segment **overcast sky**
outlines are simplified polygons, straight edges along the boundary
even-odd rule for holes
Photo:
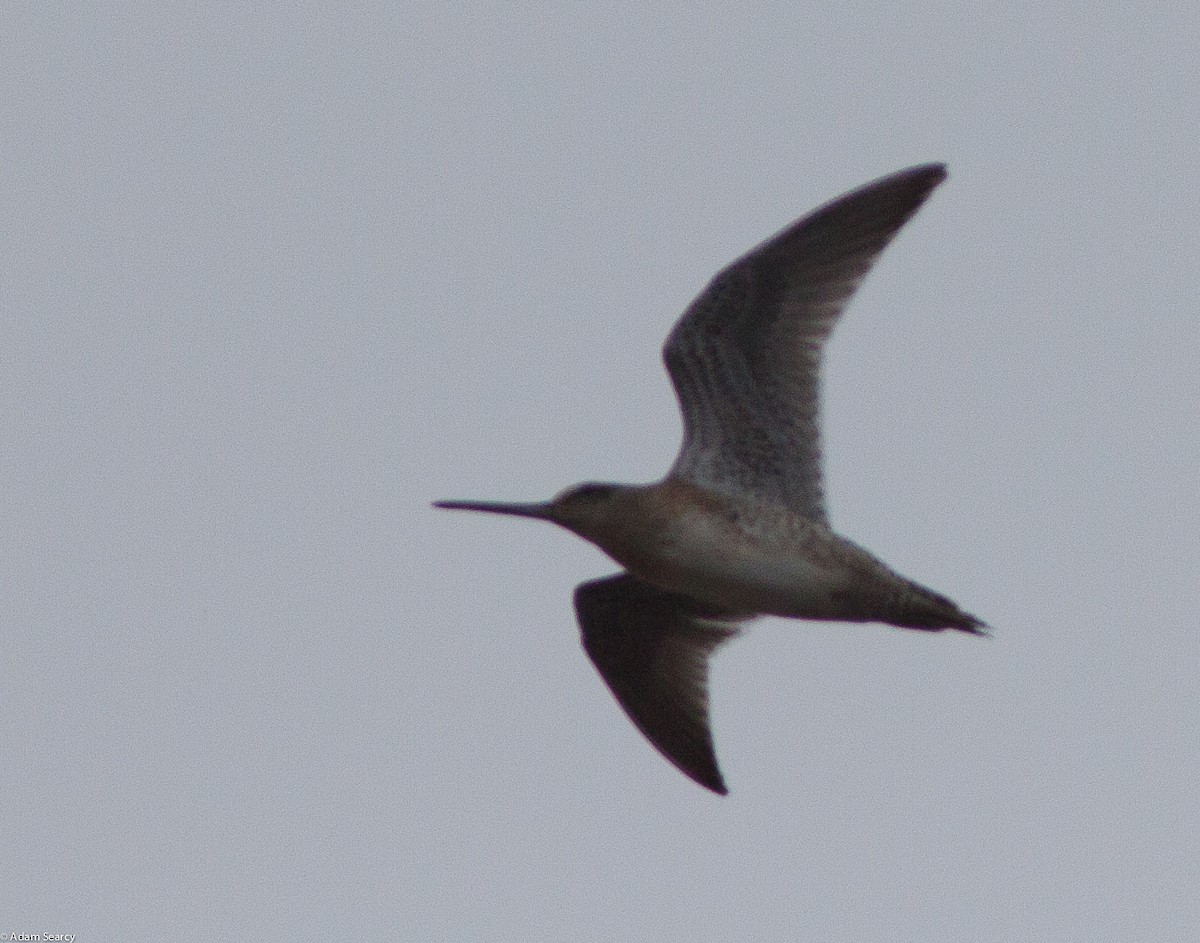
[[[1200,939],[1198,630],[1200,271],[1200,16],[1194,4],[946,3],[624,4],[8,4],[0,30],[0,540],[4,710],[0,711],[0,933],[75,933],[78,940],[387,939],[406,941],[1116,941]],[[991,623],[993,639],[766,619],[714,660],[712,726],[731,795],[716,798],[679,775],[630,726],[579,647],[571,590],[615,569],[595,548],[549,525],[431,510],[434,498],[542,499],[579,480],[652,481],[671,464],[681,427],[658,350],[673,322],[716,269],[813,206],[884,173],[939,159],[951,176],[887,252],[831,341],[824,392],[828,493],[835,528]]]

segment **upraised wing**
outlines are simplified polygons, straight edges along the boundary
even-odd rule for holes
[[[791,225],[720,272],[692,304],[667,338],[663,358],[679,399],[684,425],[684,440],[671,474],[713,490],[735,494],[753,494],[817,521],[828,522],[824,502],[819,429],[820,368],[823,346],[850,297],[883,249],[947,174],[943,164],[931,164],[904,170],[844,195]]]

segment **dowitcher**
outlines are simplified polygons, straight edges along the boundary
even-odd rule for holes
[[[664,480],[649,485],[581,484],[544,503],[437,501],[436,507],[513,515],[551,521],[594,543],[624,568],[624,572],[578,585],[574,598],[584,648],[620,705],[649,741],[687,776],[718,794],[727,791],[715,757],[708,717],[708,659],[717,647],[737,634],[741,623],[762,614],[805,619],[886,623],[910,629],[982,633],[985,624],[942,596],[896,573],[878,558],[831,530],[824,501],[819,430],[819,378],[823,346],[852,294],[884,248],[947,174],[943,165],[931,164],[900,171],[844,195],[789,226],[717,274],[676,324],[664,345],[664,360],[681,408],[684,430],[681,450]]]

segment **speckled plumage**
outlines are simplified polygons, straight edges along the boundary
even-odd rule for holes
[[[585,649],[619,703],[645,736],[684,773],[718,794],[727,791],[713,751],[707,704],[708,657],[746,621],[757,615],[860,622],[877,621],[923,630],[955,629],[980,634],[984,624],[946,598],[897,574],[867,551],[830,530],[824,499],[819,428],[820,363],[823,347],[849,298],[880,253],[946,174],[942,164],[910,168],[862,187],[805,217],[719,272],[670,332],[663,355],[683,413],[685,439],[667,478],[652,485],[583,484],[546,503],[439,502],[437,506],[517,515],[552,520],[598,545],[626,572],[579,585],[574,597]]]

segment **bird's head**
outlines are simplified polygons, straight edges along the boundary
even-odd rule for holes
[[[546,520],[557,524],[591,541],[603,528],[604,521],[612,519],[612,504],[615,498],[626,490],[626,486],[603,483],[584,483],[565,490],[547,502],[524,503],[463,501],[439,501],[434,503],[435,508],[467,510]]]

